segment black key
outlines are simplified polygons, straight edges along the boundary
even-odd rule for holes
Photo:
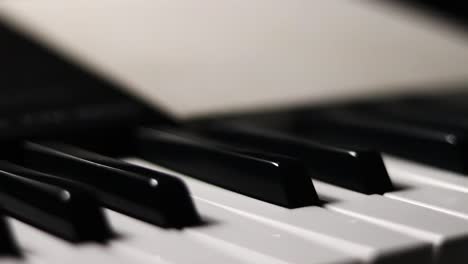
[[[114,167],[103,165],[100,156],[74,147],[61,144],[47,143],[40,144],[32,143],[23,144],[24,157],[23,162],[28,166],[67,179],[78,181],[93,188],[104,205],[110,208],[136,218],[164,227],[171,227],[178,228],[200,224],[200,218],[193,204],[188,190],[183,182],[177,178],[160,173],[143,174],[127,171]]]
[[[354,149],[348,149],[324,145],[308,140],[270,129],[255,127],[251,125],[237,122],[228,124],[216,123],[209,126],[205,126],[201,129],[202,133],[206,134],[227,144],[242,148],[253,149],[265,152],[276,153],[293,157],[302,160],[305,164],[310,177],[366,194],[381,194],[393,190],[393,185],[388,175],[379,152]]]
[[[432,103],[414,103],[416,102],[401,100],[403,101],[392,101],[380,103],[370,103],[356,106],[355,109],[366,114],[372,114],[382,116],[385,118],[392,118],[410,122],[415,125],[419,124],[423,126],[428,126],[434,128],[442,128],[448,130],[454,129],[467,134],[468,128],[468,109],[463,109],[455,105],[441,105],[436,102]]]
[[[404,4],[416,9],[419,11],[427,12],[430,15],[435,15],[439,16],[445,20],[443,21],[448,21],[460,26],[465,30],[468,25],[468,12],[463,2],[454,0],[446,0],[442,1],[438,0],[384,0],[392,3]]]
[[[157,164],[224,188],[252,197],[288,208],[294,208],[317,204],[319,203],[314,187],[304,168],[300,162],[285,157],[271,156],[266,154],[240,153],[226,149],[205,139],[184,133],[172,131],[168,132],[159,130],[143,129],[138,136],[139,146],[139,155],[144,158]]]
[[[5,256],[9,256],[20,257],[21,253],[19,249],[8,224],[8,223],[3,215],[3,213],[0,213],[0,258]],[[1,209],[0,210],[2,212],[5,210]]]
[[[18,219],[59,237],[66,240],[77,243],[82,242],[93,241],[104,242],[113,236],[98,202],[92,194],[87,190],[71,182],[67,182],[57,179],[52,176],[40,173],[5,162],[0,162],[0,200],[5,212]]]
[[[464,173],[468,173],[468,169],[466,165],[467,155],[467,146],[466,139],[460,131],[432,127],[392,118],[388,118],[377,114],[367,114],[346,108],[321,111],[306,111],[301,114],[301,118],[296,119],[296,132],[308,137],[339,145],[354,145],[370,147],[385,152],[442,168]]]

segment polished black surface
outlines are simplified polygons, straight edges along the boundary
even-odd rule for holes
[[[468,29],[468,12],[465,4],[463,1],[453,0],[381,0],[384,2],[395,3],[411,7],[419,11],[425,12],[431,15],[435,15],[444,20],[455,23],[465,29]],[[436,19],[433,16],[432,19]]]
[[[15,240],[12,232],[10,228],[10,226],[4,216],[3,209],[0,208],[0,259],[5,256],[10,257],[21,257],[21,252]]]
[[[289,208],[302,207],[319,203],[314,187],[302,163],[286,157],[264,154],[265,153],[238,152],[215,144],[207,139],[181,132],[150,129],[142,129],[138,136],[138,156],[170,169],[227,189],[268,202]]]
[[[56,179],[52,176],[40,173],[6,162],[0,161],[0,202],[6,213],[20,220],[66,240],[73,242],[81,242],[94,241],[103,242],[112,237],[112,233],[98,202],[92,193],[76,184]]]
[[[26,166],[64,178],[77,181],[87,185],[95,191],[98,197],[105,206],[133,217],[164,227],[180,228],[199,224],[200,218],[192,203],[190,195],[184,183],[177,178],[156,172],[142,174],[138,172],[130,170],[131,166],[126,166],[121,163],[97,154],[71,146],[57,143],[44,143],[38,144],[29,142],[24,144],[22,148],[23,154],[23,162]]]
[[[313,111],[303,111],[295,121],[295,131],[303,136],[338,145],[351,146],[363,146],[442,168],[464,173],[468,172],[466,164],[467,156],[467,146],[465,134],[459,130],[433,126],[383,115],[373,112],[356,111],[355,109],[347,107]]]
[[[216,122],[210,125],[205,125],[198,128],[201,133],[229,145],[233,145],[239,148],[252,149],[265,152],[286,155],[303,161],[310,177],[366,194],[381,194],[393,190],[393,185],[388,175],[379,152],[349,148],[341,148],[322,144],[296,136],[266,128],[257,127],[252,124],[247,124],[239,122],[229,123]]]

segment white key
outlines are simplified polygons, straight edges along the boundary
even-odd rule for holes
[[[461,192],[468,193],[468,179],[466,176],[456,173],[410,161],[387,155],[383,155],[384,162],[388,172],[392,180],[399,183],[411,186],[431,186],[453,190]]]
[[[48,264],[46,261],[36,258],[32,255],[26,252],[23,252],[23,254],[22,258],[6,257],[0,257],[0,263],[3,264]]]
[[[340,187],[314,179],[313,182],[317,193],[322,201],[332,202],[341,201],[345,201],[361,199],[366,198],[368,195],[363,194],[350,190]]]
[[[372,195],[364,199],[327,204],[327,208],[343,213],[350,216],[357,217],[392,230],[410,235],[433,243],[437,253],[438,263],[448,263],[452,264],[463,263],[468,263],[468,231],[468,221],[449,215],[426,208],[395,200],[376,195]]]
[[[309,207],[291,210],[254,199],[181,175],[176,175],[184,180],[195,197],[208,201],[212,204],[230,211],[270,225],[301,236],[307,239],[321,243],[353,255],[369,263],[428,263],[431,256],[430,244],[368,223],[364,221],[334,213],[319,207]],[[136,164],[155,169],[164,169],[141,160],[131,160]],[[368,196],[355,194],[354,199]],[[353,192],[347,194],[352,196]]]
[[[385,194],[386,197],[406,202],[425,207],[462,218],[468,220],[468,194],[446,189],[430,187],[420,187],[418,188],[412,188]]]
[[[32,256],[23,256],[23,258],[22,259],[18,259],[6,257],[5,258],[1,257],[0,259],[0,263],[3,264],[46,264],[48,263],[42,260],[38,259],[37,259]]]
[[[173,263],[272,263],[278,264],[293,263],[306,263],[311,260],[317,263],[356,263],[347,255],[341,254],[320,245],[301,240],[289,234],[284,234],[278,230],[261,225],[255,222],[224,211],[201,201],[196,202],[199,211],[213,223],[200,227],[193,227],[178,231],[161,229],[114,212],[109,212],[109,220],[122,231],[125,239],[122,243],[150,252],[163,260]]]
[[[450,202],[439,201],[437,206],[432,205],[430,209],[425,207],[429,207],[430,199],[424,197],[422,191],[418,193],[418,188],[414,188],[413,202],[409,198],[396,200],[376,195],[369,196],[361,194],[314,180],[319,195],[323,195],[333,201],[342,201],[337,203],[331,203],[325,206],[328,208],[347,215],[360,218],[364,220],[398,232],[404,233],[429,242],[433,243],[435,250],[439,254],[438,259],[438,263],[464,263],[468,260],[468,256],[463,247],[468,246],[468,222],[453,216],[445,213],[456,210],[461,207],[461,204],[449,206]],[[458,193],[451,192],[451,197],[461,197]],[[404,195],[396,195],[392,196],[392,193],[387,193],[391,198]],[[442,213],[442,207],[448,208]],[[418,198],[419,203],[414,202]]]
[[[50,264],[61,264],[65,263],[70,264],[96,263],[111,264],[147,264],[151,263],[158,264],[166,264],[155,259],[151,259],[145,255],[133,253],[123,248],[114,248],[111,244],[107,246],[101,246],[97,244],[92,244],[74,245],[52,236],[42,231],[30,226],[16,220],[12,220],[11,222],[17,236],[19,243],[24,247],[28,257],[27,261],[38,261]]]
[[[393,182],[400,185],[404,185],[410,188],[385,194],[385,196],[391,198],[421,206],[463,218],[468,220],[468,180],[465,176],[435,168],[396,158],[390,157],[385,157],[385,160],[389,174]]]
[[[223,221],[212,225],[208,225],[200,229],[190,229],[186,230],[204,240],[224,242],[230,244],[238,250],[244,250],[251,251],[263,256],[272,258],[268,261],[257,260],[253,263],[343,263],[359,263],[356,259],[350,255],[330,248],[323,245],[303,238],[285,231],[258,222],[223,209],[201,200],[197,200],[197,207],[215,220]]]
[[[221,250],[219,245],[212,245],[208,243],[201,243],[185,232],[171,229],[163,229],[116,212],[108,210],[108,219],[124,238],[122,240],[114,242],[114,244],[128,246],[147,253],[166,262],[177,264],[188,263],[194,264],[211,263],[236,264],[249,262],[244,262],[241,258],[225,253]]]

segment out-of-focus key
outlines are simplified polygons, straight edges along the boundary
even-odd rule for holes
[[[104,241],[110,238],[112,233],[97,201],[92,194],[81,188],[71,183],[61,183],[51,184],[38,180],[40,177],[46,179],[51,176],[35,174],[35,172],[26,170],[19,167],[11,167],[6,163],[0,161],[0,200],[5,211],[12,216],[46,231],[59,237],[73,242]],[[34,174],[38,177],[29,177]]]
[[[193,193],[195,197],[206,201],[213,205],[217,206],[246,217],[303,237],[309,240],[315,241],[352,255],[368,263],[429,263],[432,257],[431,247],[429,243],[382,228],[358,219],[334,213],[319,207],[307,207],[295,209],[286,209],[247,197],[182,175],[177,174],[177,176],[183,178]],[[156,170],[163,170],[165,169],[145,161],[136,159],[128,159],[130,162]],[[359,198],[368,196],[358,194]]]
[[[18,257],[20,256],[20,252],[16,242],[11,231],[10,226],[6,220],[3,214],[3,210],[0,206],[0,260],[4,257]]]
[[[373,223],[397,232],[403,233],[433,243],[436,253],[437,263],[452,264],[460,264],[468,262],[468,252],[466,249],[468,246],[468,222],[463,219],[450,215],[426,208],[376,195],[372,195],[364,199],[326,204],[326,208]]]
[[[370,113],[364,113],[351,108],[344,107],[322,111],[305,111],[297,125],[302,134],[318,140],[325,140],[335,144],[352,145],[356,144],[409,159],[458,172],[467,172],[466,159],[468,151],[465,134],[455,129],[450,129],[419,124],[394,118],[385,117]]]

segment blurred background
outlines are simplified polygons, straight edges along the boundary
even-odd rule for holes
[[[453,3],[438,4],[430,1],[295,0],[186,0],[182,1],[154,0],[88,0],[72,1],[50,0],[1,0],[0,5],[0,18],[21,31],[27,33],[89,68],[130,88],[131,92],[152,103],[162,106],[180,118],[185,118],[212,113],[285,106],[292,104],[319,103],[346,98],[415,92],[433,92],[461,86],[468,77],[468,35],[466,31],[463,10]]]

